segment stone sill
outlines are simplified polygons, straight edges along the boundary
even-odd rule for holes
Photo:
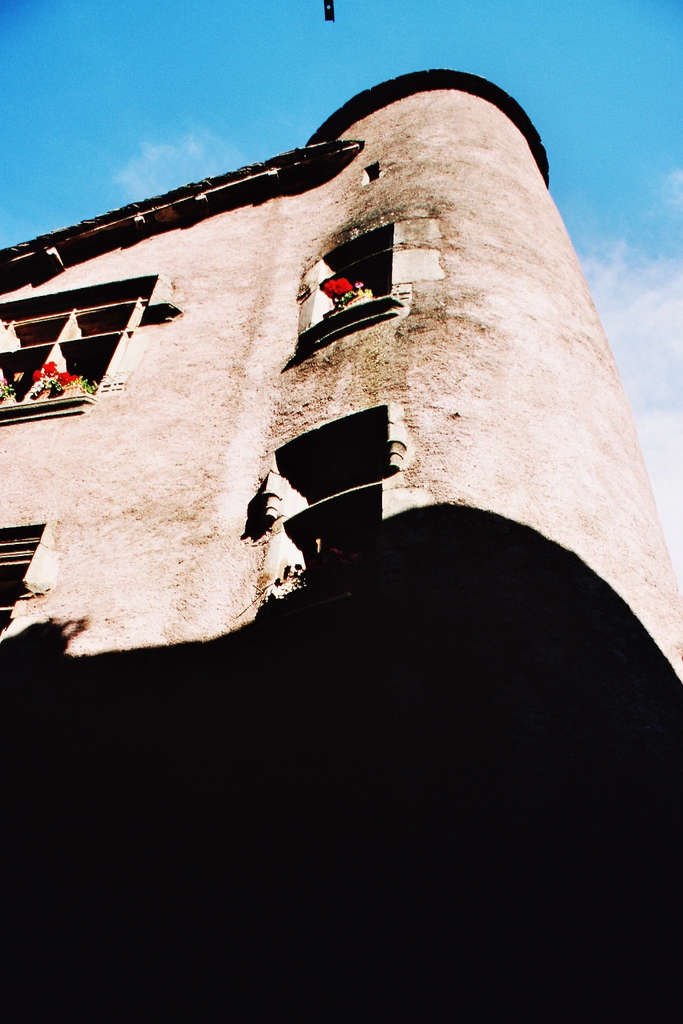
[[[259,622],[273,622],[303,613],[322,606],[342,601],[346,602],[354,598],[356,587],[352,590],[348,587],[341,586],[337,589],[332,588],[318,592],[310,592],[305,588],[262,605],[256,615]]]
[[[405,303],[388,295],[372,299],[359,303],[339,312],[333,313],[304,331],[299,336],[296,353],[289,365],[293,365],[305,359],[317,349],[325,346],[339,337],[398,316],[406,307]]]
[[[36,401],[5,404],[0,404],[0,425],[10,424],[29,419],[42,419],[84,414],[88,407],[97,403],[97,398],[91,395],[83,394],[73,396]]]

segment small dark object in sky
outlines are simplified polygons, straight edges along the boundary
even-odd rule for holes
[[[328,21],[335,21],[334,12],[334,0],[324,0],[325,20]]]

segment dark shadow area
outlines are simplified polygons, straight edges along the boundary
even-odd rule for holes
[[[310,504],[352,488],[379,481],[390,474],[387,445],[389,412],[387,405],[379,405],[330,421],[319,427],[302,433],[276,450],[277,469]]]
[[[378,180],[380,177],[380,165],[379,161],[376,161],[364,168],[366,176],[367,174],[368,183]]]
[[[390,294],[392,285],[392,273],[394,230],[394,223],[386,225],[364,233],[337,247],[325,255],[324,260],[336,275],[344,274],[353,281],[361,279],[365,287],[369,287],[376,298]]]
[[[683,690],[668,662],[623,601],[579,559],[526,527],[471,508],[442,506],[407,512],[383,523],[380,578],[373,592],[205,643],[70,659],[59,627],[39,627],[1,645],[1,829],[4,1021],[485,1021],[670,1020],[680,1000],[681,865],[683,858]]]

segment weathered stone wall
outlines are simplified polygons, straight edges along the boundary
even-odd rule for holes
[[[683,612],[629,410],[612,357],[572,247],[523,136],[498,108],[472,95],[447,90],[413,95],[369,116],[346,134],[365,141],[364,154],[330,182],[314,191],[234,211],[74,267],[40,289],[46,292],[158,272],[171,279],[184,317],[163,326],[143,328],[148,351],[122,394],[109,396],[85,417],[0,428],[3,524],[55,520],[62,567],[56,589],[35,602],[45,616],[89,619],[89,627],[72,645],[80,653],[207,639],[237,628],[253,618],[264,545],[242,540],[247,507],[277,445],[326,420],[388,399],[402,404],[411,434],[412,464],[397,482],[395,509],[416,502],[470,504],[532,527],[575,553],[624,598],[680,672],[683,643]],[[414,281],[410,316],[341,339],[282,373],[295,348],[298,317],[297,295],[304,273],[337,243],[380,224],[422,218],[438,221],[441,237],[427,246],[439,250],[444,280]],[[362,167],[378,160],[384,174],[363,187]]]

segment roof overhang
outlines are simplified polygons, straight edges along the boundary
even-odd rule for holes
[[[356,95],[328,118],[312,136],[307,145],[317,144],[339,138],[360,120],[396,101],[421,92],[450,89],[467,93],[482,98],[500,109],[522,133],[526,140],[547,186],[549,182],[549,169],[547,155],[539,134],[523,109],[511,96],[489,81],[476,75],[445,69],[436,69],[407,74],[385,82]]]

